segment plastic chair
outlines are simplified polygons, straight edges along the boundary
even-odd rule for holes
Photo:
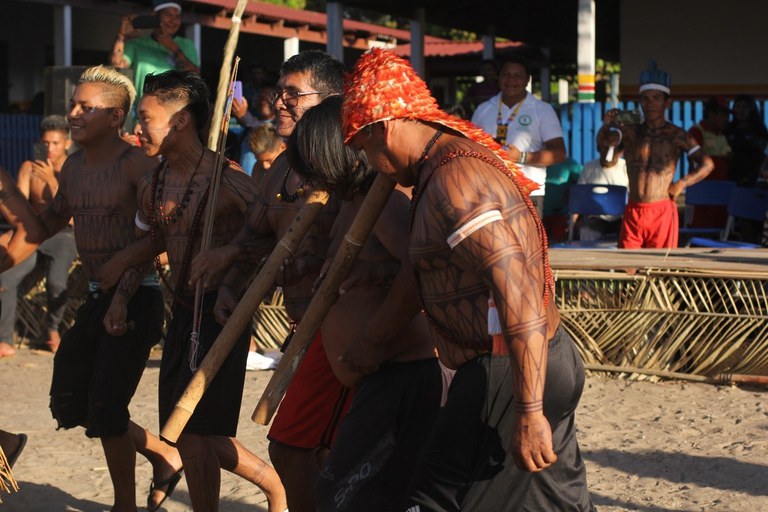
[[[721,180],[710,180],[700,182],[687,188],[685,192],[685,199],[686,211],[683,225],[679,230],[680,239],[687,236],[707,235],[720,238],[723,232],[724,226],[691,227],[687,225],[693,217],[696,206],[728,206],[731,193],[736,187],[736,183],[731,181]]]
[[[742,187],[734,187],[731,193],[728,204],[728,219],[725,227],[722,232],[719,241],[700,237],[693,237],[689,242],[689,247],[738,248],[759,248],[760,245],[744,242],[729,240],[737,219],[744,219],[756,221],[765,221],[768,208],[768,190]]]
[[[590,241],[573,241],[575,220],[573,214],[586,215],[606,215],[619,216],[623,215],[627,200],[627,188],[623,186],[596,184],[575,184],[569,188],[569,205],[568,242],[552,245],[556,248],[581,248],[616,247],[616,241],[608,242],[604,240]]]

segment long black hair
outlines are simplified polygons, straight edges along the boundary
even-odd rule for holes
[[[343,101],[341,96],[330,96],[304,113],[289,138],[286,156],[293,169],[300,175],[318,188],[337,193],[342,197],[347,197],[356,190],[366,193],[375,176],[375,171],[369,166],[364,153],[344,144],[340,121],[341,106]]]

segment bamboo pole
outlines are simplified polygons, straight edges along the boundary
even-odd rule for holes
[[[768,376],[762,375],[727,374],[719,374],[714,377],[716,381],[735,383],[757,385],[768,385]]]
[[[238,0],[231,18],[231,25],[227,40],[225,44],[224,57],[221,67],[214,109],[214,116],[212,120],[209,135],[208,146],[212,151],[217,151],[218,136],[221,130],[222,119],[229,86],[229,80],[234,53],[237,46],[242,18],[248,0]]]
[[[252,421],[267,426],[279,404],[311,341],[329,310],[337,300],[339,287],[349,273],[355,260],[391,194],[395,185],[394,181],[380,174],[376,178],[351,226],[333,259],[327,274],[312,299],[295,332],[287,349],[265,389],[252,415]]]
[[[329,196],[327,192],[317,190],[312,192],[286,232],[272,252],[259,273],[240,301],[204,359],[194,374],[161,431],[163,438],[175,443],[194,411],[202,396],[232,349],[241,333],[248,327],[255,311],[265,296],[271,289],[275,282],[276,275],[285,259],[295,254],[300,243],[327,201]]]
[[[648,375],[679,380],[683,380],[697,382],[710,383],[714,381],[709,377],[683,373],[634,367],[616,366],[612,365],[589,363],[584,364],[585,369],[589,370],[610,372],[623,373],[635,373],[644,375]]]
[[[634,373],[654,376],[671,379],[705,383],[716,384],[737,383],[759,385],[768,385],[768,376],[756,375],[732,374],[721,373],[711,377],[684,373],[633,367],[618,366],[592,363],[585,363],[584,366],[587,370],[623,373]]]
[[[217,146],[215,152],[215,162],[209,188],[206,210],[206,216],[199,249],[200,254],[209,249],[215,222],[217,202],[223,169],[225,142],[229,127],[229,119],[233,94],[233,86],[240,59],[236,57],[228,83],[226,106],[222,114]],[[190,336],[193,347],[193,352],[197,350],[198,339],[202,317],[201,311],[205,286],[205,277],[196,283],[193,316],[193,328]],[[193,366],[193,370],[198,369]],[[190,236],[194,236],[193,232]]]

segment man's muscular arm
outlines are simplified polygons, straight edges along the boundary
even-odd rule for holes
[[[512,367],[515,422],[512,444],[512,454],[517,466],[528,471],[539,471],[551,465],[557,458],[552,448],[551,428],[543,412],[543,402],[547,360],[547,310],[543,300],[544,281],[543,256],[537,230],[528,209],[515,193],[510,191],[507,197],[500,195],[510,188],[508,183],[492,187],[494,177],[485,178],[469,171],[441,181],[445,191],[445,201],[451,204],[456,216],[450,224],[452,231],[447,240],[465,270],[478,276],[489,288],[496,304]],[[467,190],[472,190],[473,201],[467,201]],[[482,171],[499,174],[497,170],[485,167]]]
[[[105,314],[103,321],[104,328],[110,335],[117,336],[123,335],[128,330],[127,317],[127,309],[128,303],[141,284],[144,277],[151,269],[151,263],[130,268],[123,273],[113,297],[109,308]]]
[[[190,276],[190,284],[195,285],[197,281],[206,275],[213,276],[232,269],[237,264],[240,275],[250,275],[258,265],[263,257],[271,252],[275,245],[275,238],[266,219],[267,205],[259,199],[249,206],[244,215],[246,220],[245,224],[238,233],[228,244],[197,254],[192,261]],[[239,277],[234,275],[231,282],[236,282]]]
[[[530,151],[526,152],[525,164],[543,167],[554,165],[564,161],[567,157],[564,140],[561,136],[560,137],[544,141],[542,150],[536,151]],[[521,158],[521,152],[516,146],[512,145],[508,149],[508,154],[513,161],[520,162]]]
[[[688,187],[701,181],[714,170],[714,162],[701,148],[693,137],[681,130],[677,137],[677,143],[682,150],[687,152],[691,166],[691,172],[676,182],[672,183],[668,190],[670,198],[674,199]]]
[[[617,147],[619,143],[624,142],[625,147],[636,138],[636,130],[639,125],[618,123],[616,120],[619,110],[617,109],[611,109],[605,112],[603,120],[603,124],[599,130],[596,139],[598,146],[610,146]]]
[[[0,168],[0,212],[13,227],[15,232],[4,235],[0,242],[3,249],[0,259],[0,271],[6,270],[27,257],[35,251],[43,237],[43,228],[29,203],[21,194],[10,176],[4,169]]]

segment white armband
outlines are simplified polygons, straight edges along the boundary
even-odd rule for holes
[[[698,144],[689,149],[687,153],[689,157],[690,156],[695,153],[702,148]]]
[[[140,230],[145,231],[150,231],[151,226],[150,225],[143,222],[139,217],[139,213],[137,210],[135,217],[135,224]]]
[[[617,146],[622,142],[623,138],[623,132],[619,128],[614,126],[610,126],[609,128],[608,126],[608,131],[614,132],[618,133],[619,140],[618,141]]]
[[[462,241],[481,228],[490,223],[503,220],[500,210],[493,210],[481,214],[463,225],[456,230],[446,239],[451,249],[455,248]]]

